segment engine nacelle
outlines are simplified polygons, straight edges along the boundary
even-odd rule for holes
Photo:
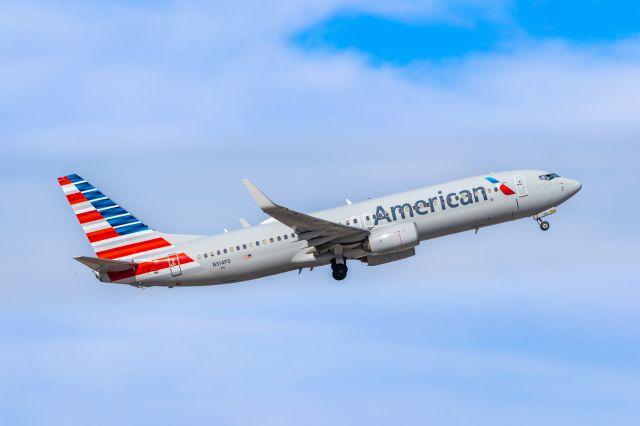
[[[412,222],[410,223],[404,223],[387,226],[378,229],[374,229],[365,244],[365,249],[374,254],[383,254],[403,251],[414,247],[419,244],[419,238],[416,224]]]
[[[392,253],[375,255],[368,255],[366,259],[368,266],[375,266],[387,263],[393,262],[407,258],[415,255],[415,248],[411,248],[403,251],[396,252]]]

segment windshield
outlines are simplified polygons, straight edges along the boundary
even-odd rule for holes
[[[552,181],[550,180],[561,177],[557,174],[555,173],[552,173],[548,174],[539,176],[540,179],[543,180]]]

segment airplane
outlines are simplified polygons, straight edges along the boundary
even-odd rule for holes
[[[125,284],[141,288],[209,285],[235,283],[287,272],[331,265],[333,279],[344,280],[348,272],[347,261],[361,261],[372,267],[405,259],[415,255],[417,246],[423,241],[465,231],[477,231],[481,228],[524,218],[533,218],[544,232],[551,226],[544,218],[556,212],[558,206],[576,194],[582,187],[580,182],[542,170],[515,170],[472,177],[355,203],[346,199],[346,205],[310,214],[299,212],[275,203],[246,178],[243,183],[260,209],[270,217],[254,227],[241,218],[242,229],[211,236],[166,234],[149,227],[77,174],[70,174],[57,179],[96,256],[82,256],[74,258],[92,270],[99,282]]]

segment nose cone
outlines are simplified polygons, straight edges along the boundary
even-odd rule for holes
[[[568,194],[567,193],[568,197],[570,197],[574,195],[580,191],[582,187],[582,185],[579,181],[572,179],[565,179],[566,190]]]

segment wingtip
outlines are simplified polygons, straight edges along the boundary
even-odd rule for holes
[[[250,179],[246,178],[243,178],[242,181],[244,185],[249,191],[251,193],[256,190],[259,191],[256,186],[252,183]]]
[[[247,178],[243,178],[243,182],[252,197],[258,206],[263,210],[275,207],[275,203],[272,201]]]

